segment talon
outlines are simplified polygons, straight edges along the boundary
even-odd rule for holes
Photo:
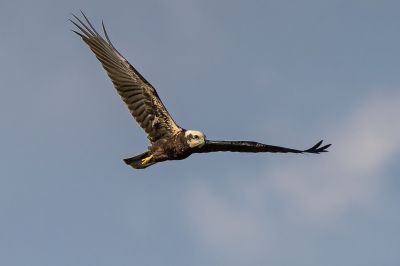
[[[150,160],[155,156],[153,155],[151,155],[141,160],[141,164],[143,165],[148,164]]]

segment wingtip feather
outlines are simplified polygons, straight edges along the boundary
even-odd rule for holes
[[[95,34],[92,35],[95,35],[100,36],[91,23],[87,17],[81,9],[80,11],[81,13],[84,18],[90,27],[91,29]]]
[[[323,140],[320,141],[312,147],[308,149],[303,151],[303,153],[311,153],[318,154],[323,152],[327,152],[329,151],[325,150],[331,146],[331,144],[323,145],[325,146],[320,147],[323,142]]]
[[[84,38],[86,37],[82,34],[76,31],[71,29],[71,31],[75,33],[81,37]]]
[[[102,21],[102,26],[104,34],[109,44],[115,49],[115,48],[110,39],[106,30],[105,25],[103,19]]]

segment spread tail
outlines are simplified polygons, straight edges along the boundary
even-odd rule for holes
[[[123,159],[125,163],[131,166],[136,169],[143,169],[148,167],[156,163],[157,162],[151,162],[149,158],[147,161],[149,162],[143,162],[143,160],[149,157],[149,152],[146,152],[139,155],[129,158]]]

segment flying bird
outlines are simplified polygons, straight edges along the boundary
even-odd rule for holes
[[[305,150],[301,150],[264,144],[252,141],[224,141],[208,140],[203,132],[195,130],[187,130],[177,125],[169,113],[159,97],[155,89],[118,51],[111,42],[106,30],[103,21],[102,25],[104,37],[99,34],[92,25],[83,12],[81,11],[84,21],[72,14],[76,21],[69,19],[77,28],[74,32],[79,35],[92,51],[100,62],[107,73],[118,93],[127,106],[130,112],[139,125],[143,128],[146,133],[151,144],[146,152],[130,158],[124,159],[125,163],[137,169],[144,169],[156,163],[169,160],[179,160],[184,159],[194,153],[205,153],[223,151],[256,153],[261,152],[284,153],[308,153],[317,154],[326,152],[330,144],[322,146],[322,141],[320,141],[312,147]]]

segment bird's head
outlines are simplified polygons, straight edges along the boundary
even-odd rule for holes
[[[205,135],[202,132],[194,130],[187,130],[185,133],[185,135],[186,141],[190,148],[200,148],[204,146],[206,139]]]

